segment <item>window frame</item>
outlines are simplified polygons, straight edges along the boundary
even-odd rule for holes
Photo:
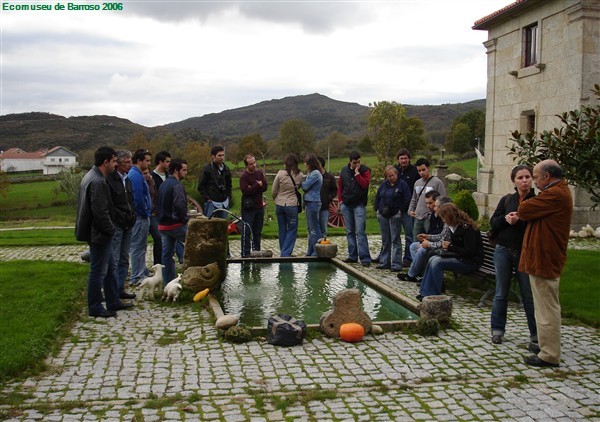
[[[522,53],[522,67],[529,67],[537,65],[539,62],[540,51],[539,50],[539,32],[540,26],[538,22],[535,22],[531,24],[523,27]]]

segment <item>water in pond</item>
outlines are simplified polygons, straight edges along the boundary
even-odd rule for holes
[[[302,319],[308,324],[318,324],[322,314],[332,308],[333,298],[339,291],[349,288],[357,288],[361,293],[363,309],[373,321],[389,321],[419,319],[416,315],[399,304],[331,263],[313,262],[234,263],[229,263],[227,277],[217,295],[225,314],[236,314],[240,316],[240,322],[249,326],[266,326],[268,317],[275,314],[284,313]]]

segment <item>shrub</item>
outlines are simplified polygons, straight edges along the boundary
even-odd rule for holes
[[[481,232],[488,232],[491,228],[490,222],[490,218],[486,215],[482,215],[477,221],[479,228]]]
[[[237,326],[233,326],[226,330],[224,335],[226,340],[233,343],[244,343],[249,341],[252,339],[252,335],[250,331],[246,328],[242,326],[238,325]]]
[[[466,190],[461,190],[456,194],[454,198],[454,202],[458,208],[462,210],[468,214],[473,220],[477,221],[479,217],[479,212],[474,199],[470,191]]]
[[[85,174],[74,168],[70,168],[62,171],[58,174],[58,180],[59,184],[54,188],[53,192],[57,195],[64,192],[67,196],[70,204],[74,204],[76,203],[80,185],[83,178]]]

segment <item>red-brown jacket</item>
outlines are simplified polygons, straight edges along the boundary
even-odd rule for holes
[[[563,179],[559,182],[543,191],[537,196],[522,202],[518,209],[519,218],[528,222],[524,237],[520,261],[519,270],[535,276],[552,279],[559,278],[565,264],[570,228],[570,224],[573,211],[573,203],[571,194],[567,184]]]

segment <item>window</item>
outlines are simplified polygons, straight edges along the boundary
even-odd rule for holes
[[[522,112],[521,117],[520,127],[520,131],[524,133],[535,133],[536,125],[536,115],[534,110],[529,110]]]
[[[538,60],[537,43],[538,45],[538,24],[536,23],[531,25],[524,28],[523,33],[524,38],[523,41],[523,66],[528,67],[537,64]]]

